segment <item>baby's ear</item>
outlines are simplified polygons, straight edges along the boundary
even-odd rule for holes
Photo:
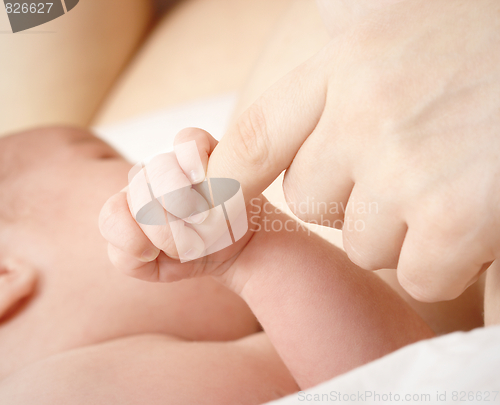
[[[0,262],[0,319],[11,309],[24,298],[33,293],[38,276],[34,268],[30,266],[14,260],[7,259]]]

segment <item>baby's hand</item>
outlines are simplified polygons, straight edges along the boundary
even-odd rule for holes
[[[129,172],[129,186],[108,200],[101,211],[99,225],[102,234],[109,243],[108,254],[114,266],[134,277],[152,281],[173,281],[204,273],[206,268],[218,268],[241,244],[232,245],[244,236],[248,228],[244,202],[242,195],[239,209],[234,207],[238,194],[222,207],[215,194],[213,179],[210,188],[205,176],[208,159],[217,142],[211,135],[201,129],[189,128],[178,133],[174,142],[174,152],[158,155],[145,165],[139,163]],[[205,256],[224,250],[223,254],[213,255],[209,261]],[[195,261],[181,266],[179,262]]]

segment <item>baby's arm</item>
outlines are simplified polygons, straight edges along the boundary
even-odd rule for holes
[[[118,405],[192,405],[257,405],[280,398],[297,390],[296,385],[264,333],[257,333],[236,341],[228,342],[190,342],[163,335],[135,335],[76,349],[55,355],[32,364],[0,382],[0,403],[20,405],[82,405],[95,404]]]
[[[171,223],[152,228],[137,223],[128,206],[125,193],[121,193],[109,200],[101,214],[101,231],[110,243],[110,256],[114,264],[123,271],[135,277],[151,281],[171,281],[203,275],[212,275],[243,298],[254,312],[301,388],[312,386],[413,342],[433,336],[430,328],[395,292],[374,274],[362,270],[351,263],[343,252],[301,227],[297,222],[283,213],[275,212],[268,214],[270,205],[265,199],[255,201],[249,214],[250,231],[236,243],[212,255],[181,263],[175,257],[188,257],[184,253],[206,241],[196,234],[196,224],[186,223],[179,230],[171,229]],[[163,166],[148,165],[143,169],[154,191],[163,187],[188,184],[192,170],[189,159],[177,153],[175,158],[170,156]],[[205,171],[209,156],[215,146],[215,140],[202,131],[190,130],[177,136],[177,142],[195,140]],[[161,209],[179,211],[175,217],[187,218],[199,201],[199,197],[193,190],[185,195],[188,200],[179,205],[170,205],[164,202]],[[151,258],[145,258],[141,253],[156,248]],[[173,244],[173,232],[182,234]],[[132,187],[128,199],[136,197]],[[257,212],[261,202],[265,209]],[[211,213],[204,226],[213,219]],[[277,233],[271,229],[283,229]]]
[[[217,278],[241,296],[248,304],[259,320],[284,361],[301,388],[307,388],[382,356],[410,343],[433,336],[432,331],[424,322],[400,297],[375,274],[361,269],[350,262],[345,253],[314,234],[310,233],[287,215],[280,212],[265,200],[265,208],[260,219],[260,227],[228,272]],[[294,231],[273,232],[271,228],[280,229],[280,225]]]

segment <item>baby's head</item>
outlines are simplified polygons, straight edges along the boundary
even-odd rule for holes
[[[38,274],[53,266],[54,261],[67,264],[69,260],[75,261],[75,252],[88,253],[89,249],[96,249],[98,244],[91,244],[89,236],[98,237],[89,221],[93,213],[106,198],[106,189],[114,190],[124,181],[122,174],[129,166],[113,149],[84,130],[65,128],[48,128],[28,131],[0,139],[0,272],[4,275],[9,274],[10,278],[4,278],[4,289],[0,294],[3,298],[3,309],[7,309],[6,297],[19,298],[19,294],[26,295],[33,284],[32,276],[15,279],[28,269],[36,267]],[[14,269],[20,262],[24,264],[18,271]],[[21,289],[15,293],[5,288]],[[22,289],[19,284],[24,279]]]
[[[50,223],[67,214],[71,208],[67,201],[71,194],[81,198],[80,203],[86,207],[91,200],[95,200],[95,193],[104,187],[98,187],[104,180],[100,174],[106,172],[106,180],[111,187],[118,182],[123,183],[122,172],[128,165],[111,147],[84,130],[67,128],[47,128],[23,132],[0,140],[0,220],[3,226],[11,224],[24,224],[36,222]],[[86,170],[86,175],[82,176],[81,169]]]

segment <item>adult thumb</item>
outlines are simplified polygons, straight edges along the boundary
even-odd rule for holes
[[[316,57],[296,68],[272,86],[252,105],[246,110],[228,130],[210,156],[207,173],[209,178],[222,177],[236,179],[241,185],[246,204],[261,193],[278,177],[281,172],[289,167],[301,146],[317,125],[325,106],[327,89],[327,74],[315,61]]]

